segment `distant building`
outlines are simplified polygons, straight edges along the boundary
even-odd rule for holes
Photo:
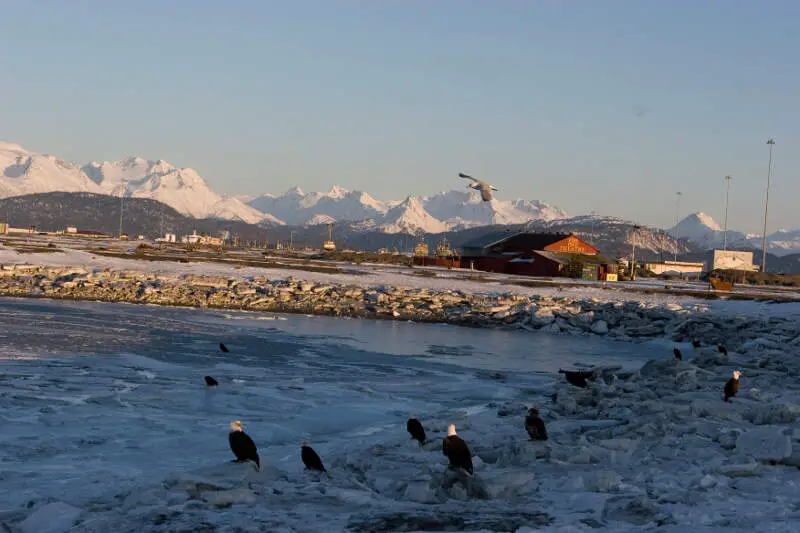
[[[610,270],[616,273],[616,264],[599,255],[599,250],[573,234],[553,233],[512,233],[505,231],[491,234],[469,242],[463,246],[460,261],[461,267],[484,271],[533,276],[562,276],[592,280],[606,280]]]
[[[429,248],[427,244],[423,241],[415,245],[413,255],[416,257],[423,257],[429,255]]]
[[[711,268],[708,270],[734,270],[757,271],[758,267],[753,264],[753,251],[743,251],[721,250],[715,249],[713,251]]]
[[[162,237],[156,238],[155,241],[158,242],[176,243],[177,242],[177,238],[176,234],[172,233],[167,233]]]
[[[701,262],[671,261],[665,261],[661,262],[644,262],[644,269],[658,275],[685,276],[698,276],[705,271],[705,263]]]
[[[67,226],[66,231],[67,234],[77,234],[78,230],[77,231],[77,227],[73,226]]]

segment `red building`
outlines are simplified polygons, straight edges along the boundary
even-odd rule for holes
[[[461,267],[491,272],[536,276],[558,276],[581,277],[587,279],[605,279],[609,261],[599,255],[599,250],[573,234],[553,233],[521,233],[511,234],[503,232],[489,235],[465,244],[462,248]]]

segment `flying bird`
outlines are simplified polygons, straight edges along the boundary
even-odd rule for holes
[[[466,471],[471,477],[473,474],[473,466],[471,453],[466,443],[461,437],[456,434],[455,424],[448,425],[448,434],[443,440],[442,450],[444,455],[449,458],[449,467],[454,468],[459,467]]]
[[[256,463],[256,470],[260,470],[260,459],[257,452],[257,448],[251,437],[244,432],[240,420],[231,422],[229,436],[229,446],[237,458],[233,461],[239,463],[250,460]]]
[[[314,470],[323,472],[327,472],[319,456],[315,450],[311,448],[308,441],[304,440],[301,444],[301,458],[306,468],[310,470]]]
[[[426,438],[426,434],[424,429],[420,421],[414,416],[409,416],[407,423],[407,430],[413,439],[417,440],[421,445],[425,444]]]
[[[539,412],[537,408],[531,407],[525,421],[525,428],[529,435],[531,441],[542,440],[547,440],[548,438],[545,423],[539,416]]]
[[[472,180],[472,183],[467,185],[468,188],[472,188],[481,192],[481,197],[484,202],[489,202],[492,197],[492,191],[500,191],[497,188],[483,181],[463,173],[458,173],[459,177]]]

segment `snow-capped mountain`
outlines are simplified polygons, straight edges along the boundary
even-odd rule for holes
[[[92,162],[82,167],[50,155],[33,152],[13,143],[0,142],[0,198],[50,192],[82,192],[154,199],[172,207],[181,213],[196,218],[213,218],[243,221],[249,223],[284,224],[276,218],[253,208],[234,197],[222,196],[210,189],[204,179],[191,168],[177,168],[163,160],[153,161],[134,157],[112,162]]]
[[[97,193],[101,192],[99,186],[85,175],[77,165],[64,161],[53,156],[29,151],[16,144],[0,142],[0,198],[39,193],[60,191],[67,192],[90,192]]]
[[[679,239],[686,239],[699,246],[706,249],[721,248],[724,242],[725,236],[724,230],[712,217],[701,212],[697,212],[689,215],[682,220],[675,226],[666,230],[671,235]],[[728,228],[727,238],[729,247],[742,248],[751,248],[751,244],[745,234]]]
[[[687,216],[675,226],[666,230],[671,235],[677,236],[678,239],[686,239],[698,246],[705,249],[723,248],[725,230],[711,217],[701,212],[697,212]],[[780,256],[800,252],[800,230],[789,230],[781,229],[767,236],[767,252]],[[745,234],[728,228],[727,244],[729,248],[742,249],[753,249],[760,250],[762,245],[762,236],[758,234]]]
[[[767,251],[776,255],[781,256],[800,251],[800,229],[794,230],[779,229],[779,230],[767,236]],[[761,236],[755,235],[749,240],[754,246],[761,247]]]
[[[251,201],[250,205],[294,225],[304,225],[325,224],[337,221],[355,222],[371,220],[374,224],[364,225],[369,228],[380,227],[389,232],[403,231],[433,233],[445,230],[441,228],[456,229],[493,224],[518,224],[537,219],[551,220],[567,216],[563,211],[542,202],[519,199],[512,201],[493,199],[489,202],[483,202],[478,192],[445,191],[429,196],[411,196],[401,201],[379,201],[363,191],[349,191],[335,184],[330,191],[305,193],[297,186],[280,195],[265,194]]]
[[[427,212],[435,218],[448,223],[451,228],[462,228],[495,224],[515,224],[524,223],[530,220],[552,220],[568,217],[565,212],[542,202],[519,199],[511,201],[500,200],[493,198],[488,202],[483,202],[478,192],[465,192],[453,190],[440,192],[434,195],[420,198],[422,205]]]
[[[255,224],[265,222],[276,224],[284,224],[280,220],[267,213],[263,213],[245,204],[240,200],[232,196],[222,196],[213,191],[199,174],[191,168],[178,168],[163,160],[151,161],[136,157],[130,157],[122,160],[111,162],[91,162],[82,168],[83,172],[100,187],[101,191],[110,195],[153,199],[169,205],[181,213],[196,218],[215,218],[241,221]]]
[[[408,233],[412,234],[423,233],[441,233],[448,230],[448,224],[437,219],[430,215],[423,206],[419,198],[410,195],[406,200],[390,209],[382,219],[379,229],[385,233]]]
[[[355,221],[381,218],[389,209],[384,203],[374,199],[367,193],[359,191],[349,191],[335,185],[327,192],[319,192],[305,193],[298,187],[293,187],[281,195],[265,194],[249,202],[250,206],[262,212],[271,214],[291,225],[301,225],[310,224],[313,220],[318,219],[323,223],[327,223],[331,221]]]

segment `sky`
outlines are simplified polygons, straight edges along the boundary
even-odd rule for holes
[[[386,200],[466,188],[458,172],[470,173],[497,186],[499,199],[538,199],[577,215],[595,212],[666,228],[693,211],[703,211],[723,224],[726,174],[732,176],[728,227],[742,231],[761,233],[769,156],[767,138],[775,138],[768,230],[800,227],[800,31],[800,1],[674,0],[537,1],[533,0],[240,0],[228,2],[177,0],[34,0],[4,4],[0,34],[0,139],[80,163],[138,155],[196,169],[216,192],[227,194],[281,193],[296,184],[307,191],[325,191],[335,184]]]

